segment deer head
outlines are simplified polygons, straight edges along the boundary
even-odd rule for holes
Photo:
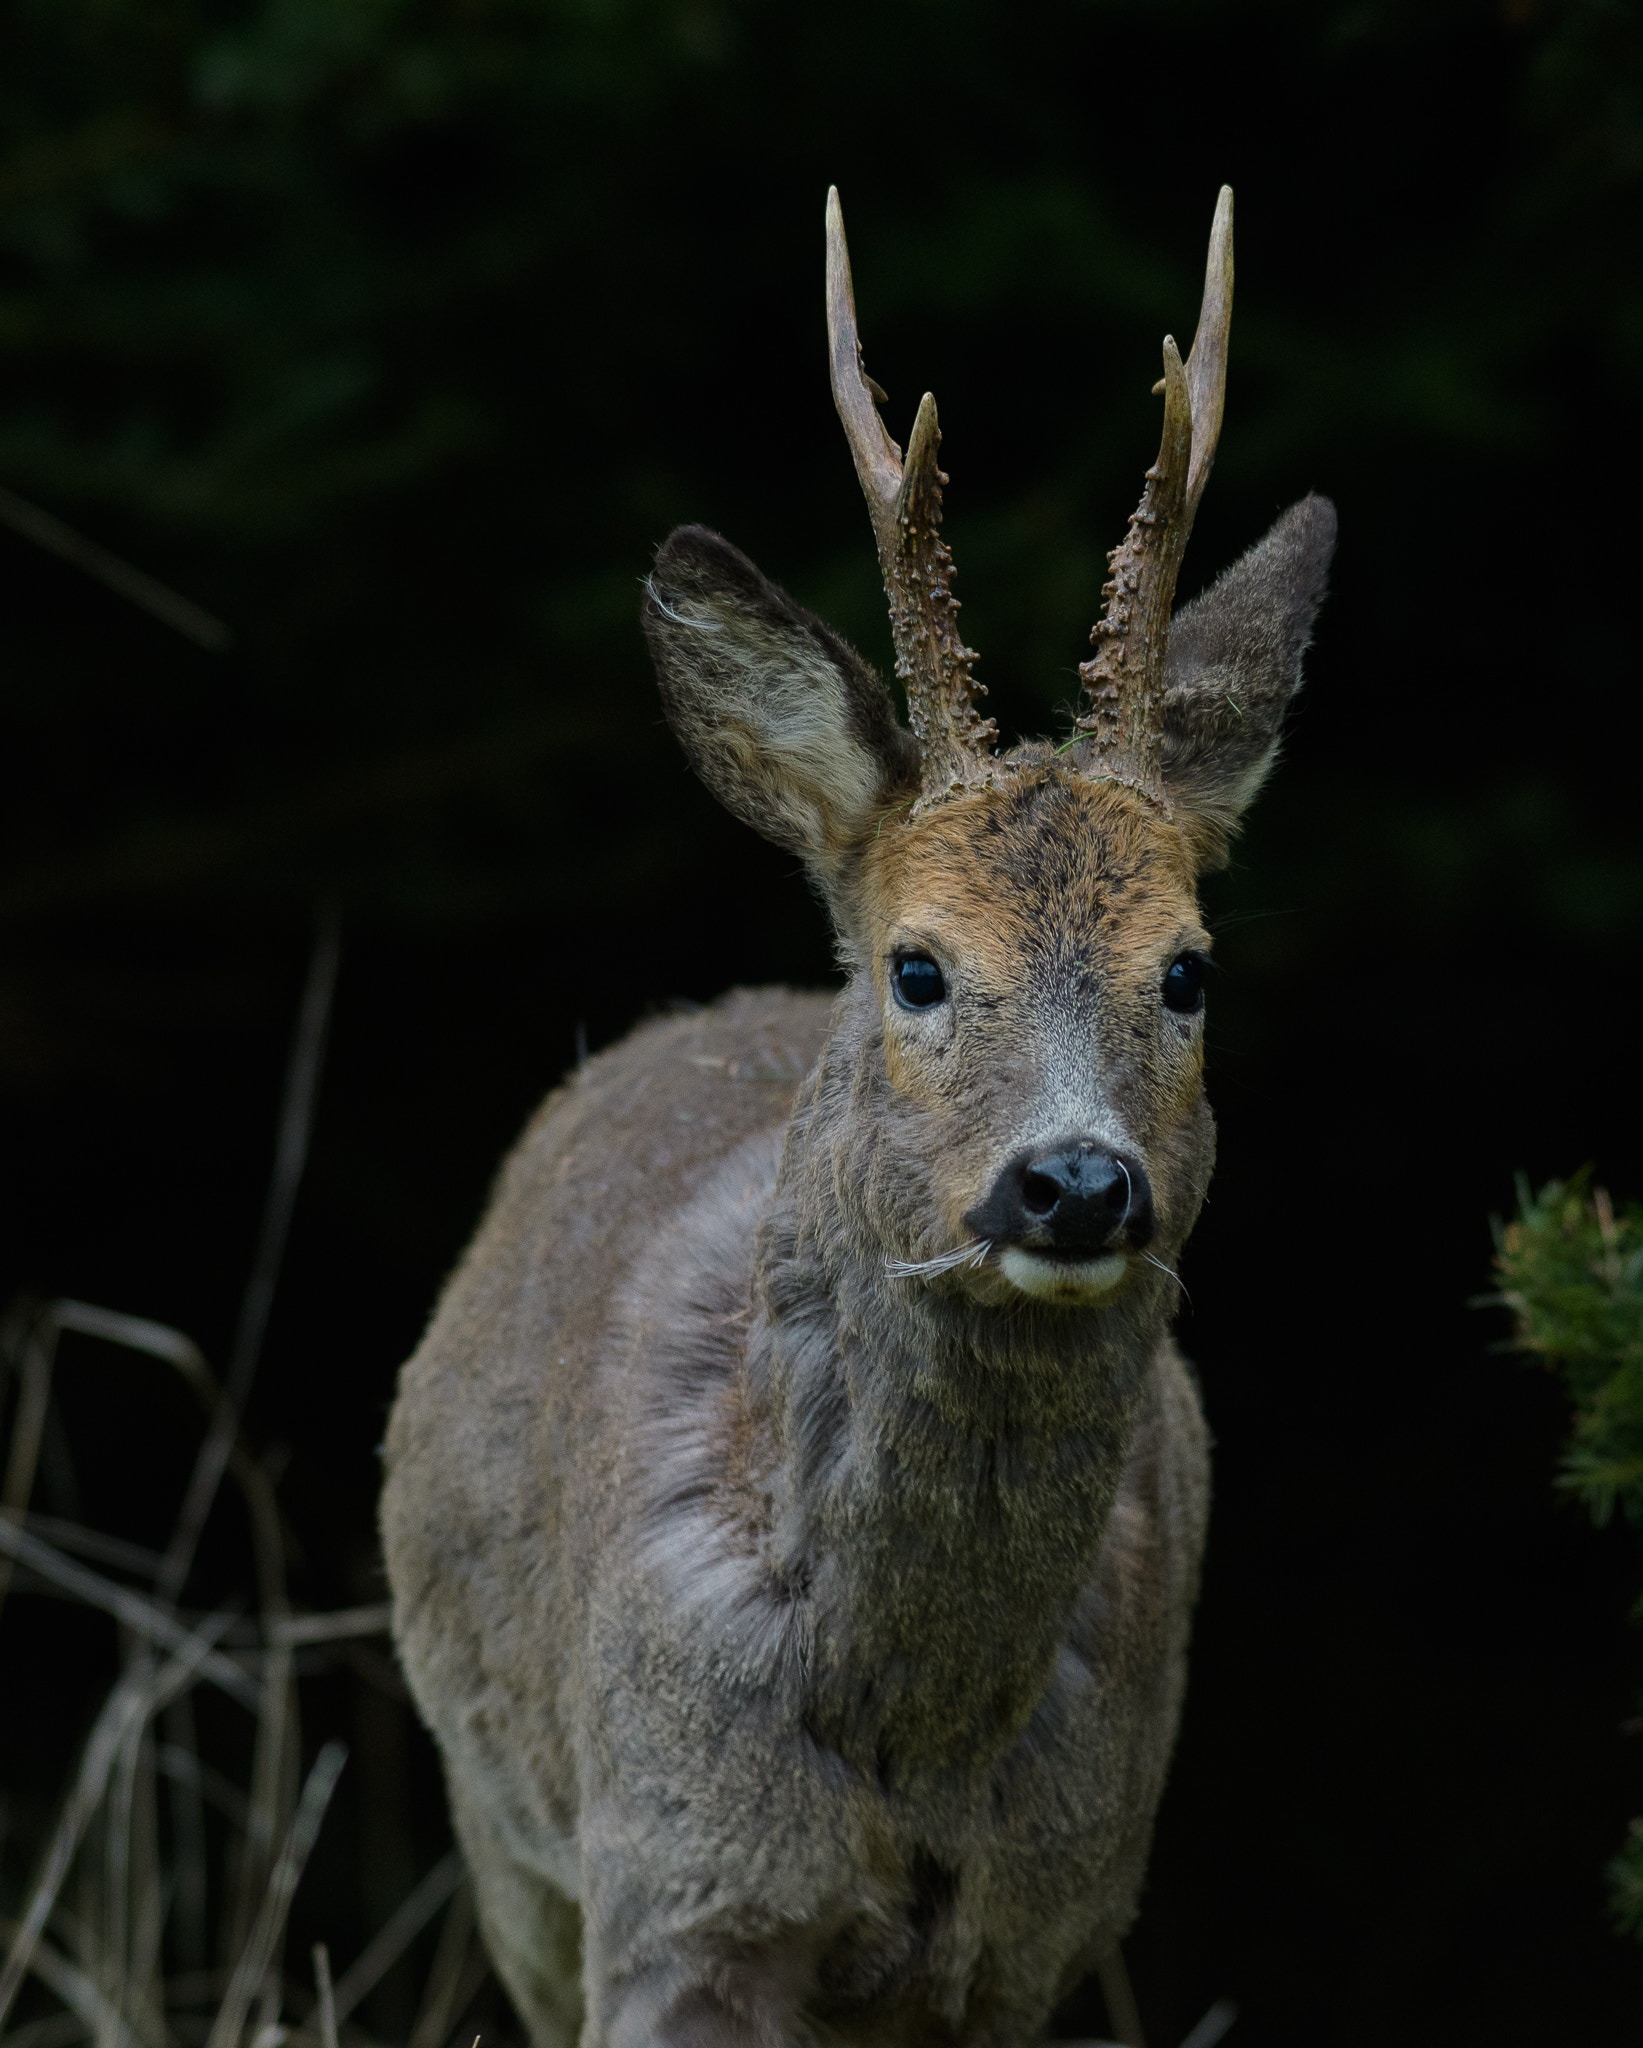
[[[955,618],[951,555],[939,536],[943,490],[935,400],[923,396],[904,456],[885,431],[862,361],[839,198],[827,199],[827,300],[833,392],[872,516],[911,731],[897,723],[884,684],[862,658],[715,533],[683,527],[664,544],[647,587],[645,623],[668,717],[700,777],[734,814],[805,860],[829,903],[851,975],[832,1054],[850,1070],[839,1150],[860,1235],[900,1274],[995,1305],[1030,1297],[1067,1307],[1101,1307],[1170,1266],[1198,1211],[1214,1145],[1203,1089],[1203,968],[1211,947],[1195,900],[1198,875],[1222,861],[1240,816],[1272,764],[1333,549],[1335,518],[1326,499],[1307,497],[1172,623],[1171,602],[1189,530],[1214,458],[1222,411],[1232,290],[1232,193],[1223,187],[1212,226],[1202,313],[1187,359],[1164,338],[1161,448],[1111,566],[1073,737],[998,749]]]

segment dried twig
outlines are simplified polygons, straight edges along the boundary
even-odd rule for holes
[[[336,961],[335,920],[322,924],[296,1036],[267,1211],[231,1365],[220,1390],[197,1346],[179,1330],[69,1299],[14,1314],[6,1353],[23,1383],[6,1463],[17,1512],[0,1516],[0,1560],[44,1589],[109,1614],[120,1624],[127,1667],[99,1712],[19,1922],[0,1926],[10,1946],[0,1973],[0,2030],[30,1974],[68,2007],[7,2036],[4,2048],[68,2048],[91,2036],[98,2048],[337,2048],[338,2029],[451,1900],[412,2033],[411,2048],[441,2048],[488,1973],[459,1856],[453,1851],[417,1883],[335,1986],[324,1950],[315,1955],[320,2005],[302,2030],[279,2025],[285,1987],[280,1958],[292,1900],[346,1754],[328,1743],[296,1798],[298,1652],[350,1663],[368,1683],[403,1697],[398,1671],[367,1639],[387,1633],[388,1604],[293,1616],[286,1597],[284,1535],[272,1481],[239,1436],[239,1416],[260,1345],[311,1124]],[[59,1335],[67,1329],[168,1361],[192,1387],[211,1419],[173,1542],[163,1556],[73,1522],[27,1515]],[[232,1471],[246,1499],[261,1597],[257,1621],[219,1614],[191,1632],[175,1605],[223,1473]],[[258,1715],[250,1797],[199,1758],[190,1689],[208,1679]],[[203,1970],[209,1882],[203,1808],[206,1797],[229,1820],[229,1864],[239,1897],[233,1971]],[[158,1779],[174,1788],[168,1870],[160,1869]],[[178,1973],[162,1985],[158,1972],[167,1917]],[[151,1583],[152,1593],[119,1583],[80,1558]],[[165,1741],[150,1724],[165,1713]]]
[[[121,1679],[107,1699],[88,1739],[77,1780],[62,1813],[0,1973],[0,2028],[32,1963],[33,1957],[88,1821],[103,1796],[111,1770],[130,1727],[141,1723],[202,1672],[214,1639],[228,1625],[229,1615],[214,1616],[185,1640],[184,1651],[154,1674],[141,1665]]]
[[[283,1846],[270,1875],[263,1901],[211,2030],[206,2048],[237,2048],[251,2004],[259,1989],[281,1936],[294,1894],[347,1756],[346,1746],[333,1740],[324,1746],[310,1771]]]
[[[90,2035],[92,2028],[80,2013],[70,2008],[43,2017],[11,2031],[5,2038],[5,2048],[70,2048]]]
[[[176,1954],[185,1971],[200,1971],[206,1960],[206,1921],[208,1890],[204,1812],[204,1797],[215,1774],[206,1774],[198,1755],[192,1696],[185,1692],[167,1708],[164,1725],[168,1739],[157,1755],[157,1766],[169,1780],[174,1872],[173,1921]],[[239,1804],[239,1812],[230,1811],[230,1820],[243,1827],[244,1801],[236,1786],[223,1787]]]
[[[373,1605],[325,1613],[291,1616],[275,1621],[267,1631],[267,1639],[272,1645],[284,1647],[304,1646],[386,1634],[392,1617],[389,1603]]]
[[[209,1418],[218,1418],[223,1396],[202,1352],[188,1335],[170,1326],[71,1299],[59,1299],[43,1312],[39,1327],[51,1326],[53,1344],[59,1331],[88,1335],[171,1364],[199,1399]],[[226,1467],[239,1483],[250,1521],[263,1609],[278,1618],[286,1611],[284,1548],[279,1512],[271,1481],[235,1432]],[[170,1568],[171,1560],[89,1531],[77,1530],[71,1545],[89,1556],[100,1552],[118,1568],[139,1567],[154,1581]]]
[[[56,517],[6,489],[0,487],[0,520],[15,532],[91,577],[209,651],[223,652],[231,642],[230,630],[210,613],[120,557],[78,534]]]
[[[391,1916],[335,1986],[336,2016],[339,2024],[346,2020],[386,1973],[463,1880],[461,1853],[453,1849],[433,1867]]]
[[[452,2022],[453,2026],[468,2009],[481,1988],[492,1974],[489,1955],[482,1942],[474,1942],[451,2001]],[[476,2035],[475,2048],[479,2039]]]
[[[272,1652],[265,1661],[252,1774],[252,1787],[238,1877],[239,1898],[230,1944],[236,1952],[247,1939],[256,1902],[262,1894],[280,1827],[288,1721],[291,1717],[291,1654],[284,1650]]]
[[[142,2048],[119,2013],[110,2008],[100,1989],[86,1972],[42,1937],[36,1936],[31,1951],[29,1970],[70,2009],[79,2029],[65,2038],[72,2039],[85,2035],[106,2033],[123,2048]],[[9,1936],[14,1944],[21,1930],[18,1923],[0,1920],[0,1936]],[[14,2048],[32,2029],[21,2029],[6,2037],[6,2048]]]
[[[193,1340],[171,1326],[65,1297],[52,1302],[47,1314],[58,1330],[94,1336],[172,1363],[193,1386],[213,1388],[205,1358]]]
[[[243,1832],[248,1822],[249,1802],[245,1794],[226,1775],[201,1761],[191,1735],[186,1744],[167,1742],[156,1750],[156,1768],[171,1783],[192,1785],[204,1803],[209,1803],[237,1830]]]
[[[164,2040],[163,2005],[159,1980],[162,1937],[170,1889],[163,1879],[160,1856],[156,1747],[151,1723],[144,1726],[139,1739],[132,1809],[130,1947],[125,1979],[124,2002],[138,2031],[146,2038]]]
[[[335,908],[328,905],[321,915],[289,1063],[270,1184],[258,1244],[225,1379],[210,1428],[201,1447],[156,1590],[166,1601],[174,1603],[182,1592],[204,1524],[233,1451],[241,1415],[260,1354],[295,1201],[307,1155],[339,958],[340,928]]]
[[[1215,2048],[1236,2020],[1239,2009],[1232,2000],[1217,2000],[1181,2042],[1181,2048]]]
[[[139,1748],[147,1717],[134,1715],[126,1727],[114,1761],[103,1823],[103,1882],[102,1947],[103,1987],[112,2015],[123,2014],[129,1958],[130,1853]],[[144,1645],[127,1669],[145,1696],[153,1689],[153,1658]],[[115,2048],[114,2027],[106,2023],[97,2030],[97,2048]]]
[[[410,2033],[408,2048],[443,2048],[450,2027],[458,2015],[456,2002],[461,1986],[474,1928],[473,1896],[471,1886],[463,1881],[454,1893],[444,1922],[419,2013]]]
[[[1138,2006],[1120,1948],[1116,1942],[1111,1942],[1096,1955],[1096,1968],[1112,2031],[1123,2048],[1145,2048],[1145,2037]]]
[[[178,1651],[194,1640],[187,1628],[149,1601],[65,1557],[27,1530],[0,1518],[0,1552],[58,1585],[85,1604],[102,1609],[141,1636],[163,1648]],[[258,1688],[242,1669],[215,1649],[207,1651],[201,1661],[201,1675],[255,1712],[259,1704]],[[213,1643],[223,1629],[213,1633]],[[225,1630],[231,1617],[223,1618]]]
[[[322,2048],[338,2048],[337,2019],[328,1948],[323,1942],[314,1945],[312,1956],[317,1995],[317,2016]]]
[[[31,1495],[44,1431],[57,1341],[57,1325],[47,1316],[35,1319],[22,1338],[21,1386],[4,1478],[0,1485],[0,1518],[21,1523]],[[10,1584],[12,1561],[9,1555],[0,1559],[0,1606],[4,1601]]]
[[[24,1526],[60,1551],[79,1556],[108,1568],[152,1579],[161,1564],[160,1552],[54,1516],[31,1512],[24,1519]]]

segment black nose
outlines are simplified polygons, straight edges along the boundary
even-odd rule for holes
[[[984,1203],[965,1218],[967,1225],[995,1244],[1016,1245],[1069,1258],[1095,1256],[1122,1243],[1137,1250],[1147,1245],[1154,1231],[1150,1184],[1139,1161],[1090,1138],[1060,1143],[1016,1158],[1003,1169]]]

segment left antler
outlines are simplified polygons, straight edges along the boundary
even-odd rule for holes
[[[952,557],[939,535],[945,477],[938,467],[939,432],[935,399],[927,392],[921,400],[904,461],[876,411],[883,397],[863,371],[847,249],[837,189],[831,188],[827,200],[827,308],[833,393],[871,514],[891,620],[897,674],[905,686],[911,727],[920,741],[922,802],[936,802],[952,790],[982,781],[997,730],[992,720],[979,717],[974,699],[986,691],[969,673],[976,654],[964,645],[955,618],[959,602],[951,595]]]
[[[1088,741],[1079,751],[1079,767],[1087,774],[1121,780],[1167,811],[1162,774],[1164,668],[1173,593],[1188,537],[1214,458],[1223,412],[1233,279],[1232,190],[1222,186],[1212,226],[1201,312],[1192,348],[1183,366],[1172,336],[1163,342],[1165,415],[1160,450],[1123,542],[1108,556],[1112,576],[1103,590],[1107,611],[1091,633],[1097,651],[1080,669],[1089,708],[1075,722]]]

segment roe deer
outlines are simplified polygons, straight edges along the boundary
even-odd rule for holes
[[[1209,1493],[1206,1433],[1193,1380],[1170,1335],[1178,1259],[1210,1177],[1215,1133],[1202,1086],[1204,933],[1194,895],[1272,762],[1334,546],[1333,508],[1309,496],[1173,622],[1171,593],[1221,424],[1232,282],[1231,191],[1215,211],[1200,325],[1187,361],[1164,339],[1163,443],[1112,565],[1073,738],[996,750],[953,614],[934,400],[923,397],[903,460],[862,366],[838,195],[828,196],[827,293],[833,391],[872,514],[912,731],[867,663],[714,532],[686,526],[660,548],[643,613],[668,720],[700,778],[741,819],[805,860],[832,913],[849,979],[837,999],[766,989],[651,1022],[580,1068],[530,1124],[401,1384],[388,1432],[382,1522],[400,1657],[439,1749],[489,1951],[538,2048],[789,2042],[1024,2044],[1132,1918],[1180,1710]]]

